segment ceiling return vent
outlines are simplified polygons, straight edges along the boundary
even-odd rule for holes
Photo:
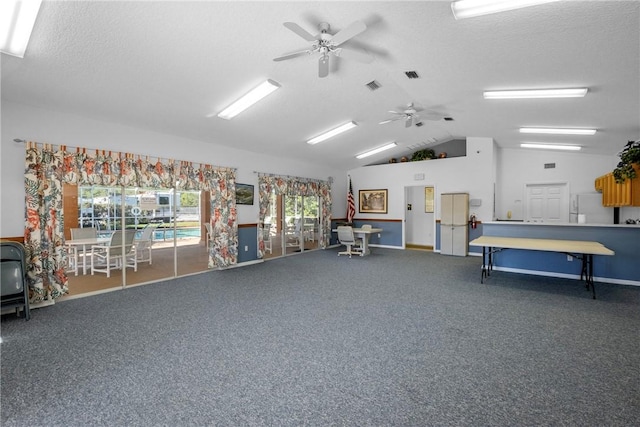
[[[380,83],[375,80],[373,80],[365,85],[372,91],[374,91],[380,88],[381,87]]]
[[[554,163],[545,163],[544,165],[544,169],[552,169],[556,167],[556,164]]]
[[[405,75],[410,79],[418,79],[419,77],[418,73],[415,71],[405,71]]]

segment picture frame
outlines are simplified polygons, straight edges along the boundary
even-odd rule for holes
[[[254,185],[246,184],[242,184],[236,183],[236,205],[254,205]]]
[[[386,214],[388,209],[388,189],[375,189],[373,190],[359,190],[359,213],[371,213]]]
[[[434,211],[434,187],[430,186],[426,186],[425,189],[425,213],[433,213]]]

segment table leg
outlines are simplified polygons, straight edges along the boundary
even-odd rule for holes
[[[86,245],[82,245],[82,252],[83,270],[83,275],[86,275],[87,271],[86,260]]]
[[[481,279],[481,284],[483,283],[485,275],[485,264],[486,266],[485,259],[486,247],[483,246],[482,249],[482,260]]]
[[[362,237],[363,244],[362,251],[362,255],[360,256],[364,256],[369,255],[368,240],[369,242],[369,234],[364,233]]]
[[[587,290],[590,286],[591,287],[592,295],[592,299],[596,299],[595,287],[593,279],[593,255],[589,254],[583,254],[583,256],[586,260],[587,268],[586,281],[587,279]]]

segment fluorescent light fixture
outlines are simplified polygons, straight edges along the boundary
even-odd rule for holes
[[[451,3],[451,8],[455,19],[460,19],[473,17],[495,13],[511,10],[557,1],[558,0],[459,0]]]
[[[352,121],[344,124],[338,127],[326,132],[307,141],[308,144],[313,145],[344,132],[353,128],[358,124]]]
[[[582,129],[560,128],[520,128],[520,133],[535,134],[548,134],[571,135],[593,135],[596,133],[596,129]]]
[[[483,95],[485,99],[516,99],[539,98],[560,98],[583,97],[588,93],[588,88],[577,88],[573,89],[549,89],[527,90],[512,90],[490,91],[485,91]]]
[[[393,142],[392,142],[385,145],[371,150],[363,153],[356,156],[357,159],[361,159],[387,150],[397,146],[397,143]]]
[[[568,145],[556,144],[534,143],[523,143],[519,145],[523,148],[545,149],[558,150],[565,150],[576,151],[581,150],[582,147],[577,145]]]
[[[21,58],[23,58],[30,38],[42,0],[2,0],[0,3],[0,52]]]
[[[218,117],[229,120],[251,106],[277,89],[281,87],[280,84],[272,80],[268,79],[248,93],[236,101],[218,114]]]

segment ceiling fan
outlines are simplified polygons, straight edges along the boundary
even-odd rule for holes
[[[405,126],[406,128],[413,126],[411,125],[422,126],[421,117],[422,116],[417,113],[425,110],[411,102],[400,112],[391,110],[389,111],[393,116],[392,118],[379,122],[379,124],[385,124],[396,121],[404,120]],[[426,114],[421,115],[427,120],[436,121],[443,119],[443,115],[428,110]]]
[[[363,50],[357,50],[349,49],[339,46],[366,30],[366,25],[361,21],[356,21],[351,24],[337,33],[333,35],[329,33],[330,25],[324,22],[319,24],[319,35],[312,35],[297,24],[292,22],[285,22],[283,25],[312,44],[310,48],[285,54],[275,58],[274,61],[280,61],[289,59],[304,55],[310,55],[317,52],[320,54],[319,63],[319,78],[327,77],[329,73],[329,57],[332,55],[345,58],[357,60],[361,62],[368,63],[374,59],[370,54]]]

